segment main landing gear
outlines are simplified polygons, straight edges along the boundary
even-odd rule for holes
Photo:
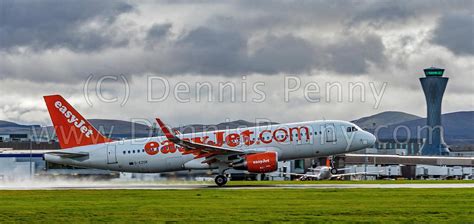
[[[217,175],[215,178],[215,182],[219,187],[223,186],[227,183],[228,179],[226,176],[222,175]]]
[[[329,164],[328,164],[330,168],[330,172],[332,175],[336,175],[338,171],[335,165],[335,157],[333,156],[331,156],[327,158],[329,160]]]

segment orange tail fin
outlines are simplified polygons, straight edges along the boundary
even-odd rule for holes
[[[49,96],[44,96],[45,101],[57,136],[62,149],[109,142],[112,141],[101,134],[60,95],[51,95]]]

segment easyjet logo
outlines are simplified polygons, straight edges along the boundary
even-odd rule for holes
[[[61,101],[56,101],[54,105],[64,116],[69,124],[73,124],[73,126],[80,130],[87,138],[90,138],[93,133],[94,132],[85,125],[85,121],[81,119],[81,120],[69,110],[68,109],[66,106],[62,105]]]
[[[268,163],[271,161],[268,159],[265,159],[261,160],[257,160],[251,162],[254,164],[261,164]]]
[[[221,131],[214,132],[214,136],[199,136],[191,138],[183,138],[183,140],[220,147],[224,146],[233,148],[240,146],[248,146],[264,144],[269,144],[275,141],[275,142],[282,143],[288,140],[291,141],[297,140],[299,141],[303,140],[308,141],[310,140],[310,129],[306,126],[297,126],[299,127],[280,128],[273,130],[266,129],[256,134],[254,130],[245,130],[239,133],[228,133]],[[177,151],[182,152],[186,151],[180,146],[175,144],[168,140],[166,140],[160,143],[155,141],[147,142],[144,147],[146,153],[150,155],[155,155],[160,152],[164,154],[170,153],[174,153]],[[267,161],[263,161],[262,163],[269,162]]]

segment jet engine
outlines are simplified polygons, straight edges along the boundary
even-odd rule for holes
[[[278,168],[278,157],[277,152],[265,152],[263,153],[259,153],[246,155],[244,156],[242,161],[235,163],[232,167],[237,170],[246,170],[253,173],[266,173],[276,171]]]

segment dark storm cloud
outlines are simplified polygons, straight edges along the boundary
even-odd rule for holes
[[[439,45],[443,46],[447,48],[455,54],[462,55],[474,55],[474,14],[471,10],[471,12],[461,13],[452,13],[445,15],[439,19],[437,26],[433,33],[433,37],[432,42]]]
[[[322,65],[335,72],[337,73],[348,74],[359,74],[366,73],[371,62],[382,67],[384,65],[386,58],[384,54],[385,47],[382,42],[379,36],[369,35],[359,39],[356,37],[347,38],[335,44],[328,46],[326,50],[328,55],[329,55],[327,64]]]
[[[303,39],[288,35],[278,37],[271,35],[266,37],[257,45],[254,53],[248,54],[249,49],[247,37],[237,32],[226,30],[217,30],[204,27],[199,27],[185,35],[174,43],[172,48],[166,53],[170,58],[165,60],[167,65],[166,72],[171,73],[195,72],[205,74],[212,74],[229,75],[256,72],[266,74],[274,74],[280,72],[301,72],[305,70],[309,70],[315,62],[314,51],[313,46]]]
[[[248,73],[274,74],[283,73],[304,73],[314,69],[327,70],[345,74],[360,74],[368,71],[369,62],[382,64],[385,60],[384,47],[379,36],[369,35],[360,37],[350,36],[334,43],[325,45],[313,43],[308,40],[289,34],[279,36],[273,35],[267,35],[253,45],[251,53],[247,37],[237,32],[228,30],[218,30],[205,27],[200,27],[191,31],[173,43],[161,57],[163,61],[157,60],[160,65],[159,71],[171,74],[190,73],[229,75]]]
[[[248,58],[249,65],[247,66],[251,71],[267,74],[272,74],[280,72],[294,73],[308,71],[315,66],[317,62],[315,46],[311,45],[307,40],[289,35],[278,37],[271,35],[265,38],[264,42],[260,48],[256,50],[256,52]]]
[[[282,84],[285,75],[300,75],[303,83],[316,80],[319,84],[333,82],[359,82],[382,86],[382,82],[388,86],[380,110],[403,110],[421,114],[425,112],[418,106],[425,102],[416,79],[424,68],[432,65],[446,68],[451,78],[447,93],[446,111],[472,110],[472,83],[464,81],[471,79],[473,67],[469,60],[473,54],[472,37],[473,1],[407,0],[394,1],[382,0],[327,1],[287,0],[263,1],[248,0],[230,1],[201,1],[181,0],[177,1],[85,0],[0,0],[0,105],[0,118],[31,121],[49,121],[44,105],[38,104],[41,95],[59,93],[72,98],[94,117],[108,116],[106,111],[121,111],[114,118],[149,116],[156,112],[156,105],[143,106],[147,95],[147,75],[163,76],[170,80],[171,88],[178,82],[186,82],[192,85],[197,82],[208,81],[214,85],[222,81],[240,82],[242,75],[246,75],[248,83],[265,82],[268,102],[259,105],[226,103],[207,105],[178,103],[171,99],[160,111],[163,115],[189,121],[204,113],[213,115],[208,119],[214,122],[224,115],[231,118],[246,114],[250,117],[264,117],[277,111],[290,111],[274,117],[283,120],[322,116],[343,116],[375,112],[364,103],[333,104],[323,107],[305,102],[302,95],[296,95],[288,104],[278,98],[284,95]],[[112,103],[103,104],[89,108],[83,98],[83,90],[88,86],[91,93],[100,78],[109,75],[118,76],[124,74],[130,84],[131,99],[124,108]],[[102,89],[106,96],[122,97],[122,81],[119,77],[117,81],[107,80]],[[90,74],[94,74],[89,86],[85,84]],[[179,115],[176,111],[190,112]]]
[[[133,5],[118,1],[57,1],[49,0],[28,2],[7,0],[1,2],[0,41],[0,76],[39,81],[74,82],[91,74],[108,75],[124,74],[130,77],[147,73],[173,75],[192,74],[232,76],[253,73],[272,75],[285,73],[304,74],[314,70],[331,72],[335,74],[369,74],[372,68],[383,70],[394,58],[404,62],[407,58],[398,54],[393,45],[398,42],[403,43],[411,40],[409,48],[416,47],[419,40],[411,33],[405,35],[396,33],[406,26],[411,29],[419,29],[418,25],[434,25],[428,22],[448,12],[455,16],[443,16],[434,33],[433,42],[447,47],[457,54],[473,54],[472,29],[456,29],[460,26],[472,26],[472,11],[469,18],[454,15],[461,9],[469,10],[470,1],[458,1],[447,3],[427,1],[260,1],[206,2],[182,1],[178,4],[171,0],[165,7],[155,2],[138,2]],[[418,19],[425,24],[413,25]],[[199,13],[189,11],[189,5]],[[194,19],[197,14],[203,18]]]
[[[165,36],[168,35],[172,26],[172,24],[170,23],[166,23],[164,24],[155,24],[148,30],[147,35],[147,40],[152,42],[159,41],[167,37]]]
[[[403,22],[412,17],[416,15],[416,7],[410,7],[410,5],[402,3],[398,1],[377,1],[372,4],[368,4],[361,8],[351,19],[348,24],[353,25],[364,23],[366,23],[371,26],[380,27],[387,23],[398,23]]]
[[[124,2],[109,0],[94,1],[90,0],[79,1],[71,0],[53,0],[31,1],[6,0],[1,1],[0,24],[0,50],[12,50],[18,47],[27,47],[34,50],[41,50],[55,48],[65,48],[77,51],[90,51],[99,50],[108,47],[125,46],[129,41],[119,34],[117,30],[111,29],[112,25],[119,15],[133,10],[133,6]],[[91,22],[96,23],[92,26],[89,26]]]
[[[170,51],[170,60],[168,64],[172,66],[168,68],[170,73],[175,73],[192,72],[208,74],[229,74],[238,71],[244,57],[247,46],[246,39],[240,33],[229,30],[215,30],[204,27],[199,27],[191,31],[172,44]]]

